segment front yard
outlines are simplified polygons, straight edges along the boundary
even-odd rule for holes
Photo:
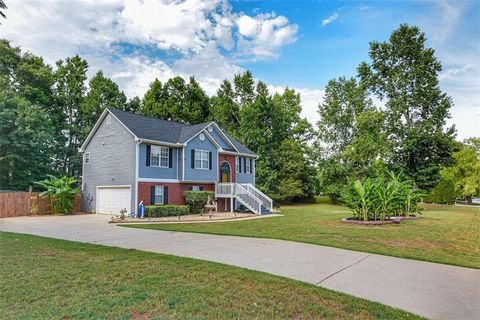
[[[316,319],[322,318],[335,319],[417,319],[414,315],[379,304],[292,280],[235,267],[197,260],[145,252],[66,241],[13,233],[0,233],[0,319],[145,319],[149,318],[162,319],[167,318],[190,319],[263,319],[267,318]]]
[[[244,221],[217,223],[191,224],[159,224],[137,225],[131,227],[178,231],[283,239],[329,246],[406,258],[436,262],[480,269],[480,208],[453,206],[425,205],[420,219],[407,221],[403,221],[399,224],[382,226],[368,226],[348,225],[340,222],[341,218],[348,217],[350,212],[345,207],[326,204],[300,205],[282,206],[283,217]]]

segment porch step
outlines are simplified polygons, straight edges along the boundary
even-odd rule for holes
[[[267,214],[271,214],[271,211],[262,205],[261,208],[261,213],[262,215]]]

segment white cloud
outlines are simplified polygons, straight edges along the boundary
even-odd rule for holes
[[[338,12],[333,14],[327,18],[323,20],[322,19],[321,26],[322,27],[323,27],[331,23],[337,19],[338,19],[340,15]]]
[[[236,23],[237,23],[240,35],[247,37],[254,37],[258,32],[258,25],[257,20],[251,17],[245,15],[241,15],[237,20]]]
[[[235,20],[239,28],[239,32],[238,47],[240,51],[240,56],[247,56],[251,55],[260,59],[273,58],[277,56],[277,50],[285,45],[296,41],[296,37],[299,27],[295,24],[289,24],[288,19],[283,16],[278,16],[274,13],[268,14],[259,14],[254,17],[250,17],[241,15]]]
[[[238,60],[253,60],[275,57],[282,46],[295,41],[298,26],[290,23],[286,17],[270,13],[257,13],[253,16],[234,11],[227,0],[187,0],[183,1],[127,0],[38,1],[10,1],[7,17],[1,28],[3,38],[10,39],[12,43],[43,57],[51,65],[60,59],[79,54],[90,63],[90,75],[100,69],[104,70],[105,74],[115,79],[129,96],[143,95],[149,83],[156,77],[162,80],[178,75],[185,77],[193,75],[210,91],[225,78],[229,78],[243,69],[238,66]]]

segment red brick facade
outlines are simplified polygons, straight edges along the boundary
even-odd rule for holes
[[[204,191],[214,191],[214,184],[203,184],[171,183],[149,182],[139,182],[138,191],[138,202],[142,201],[146,205],[150,205],[150,198],[151,186],[163,186],[168,187],[168,204],[176,204],[178,205],[185,204],[183,193],[185,191],[189,191],[191,186],[195,185],[198,186],[202,186]]]

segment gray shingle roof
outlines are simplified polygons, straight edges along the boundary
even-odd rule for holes
[[[187,141],[211,123],[213,122],[211,121],[194,125],[169,121],[161,119],[148,117],[132,113],[111,108],[107,109],[119,120],[136,136],[141,139],[145,139],[173,143],[184,143]],[[230,140],[237,150],[241,153],[255,155],[255,153],[234,139],[232,137],[222,130],[222,131]]]

